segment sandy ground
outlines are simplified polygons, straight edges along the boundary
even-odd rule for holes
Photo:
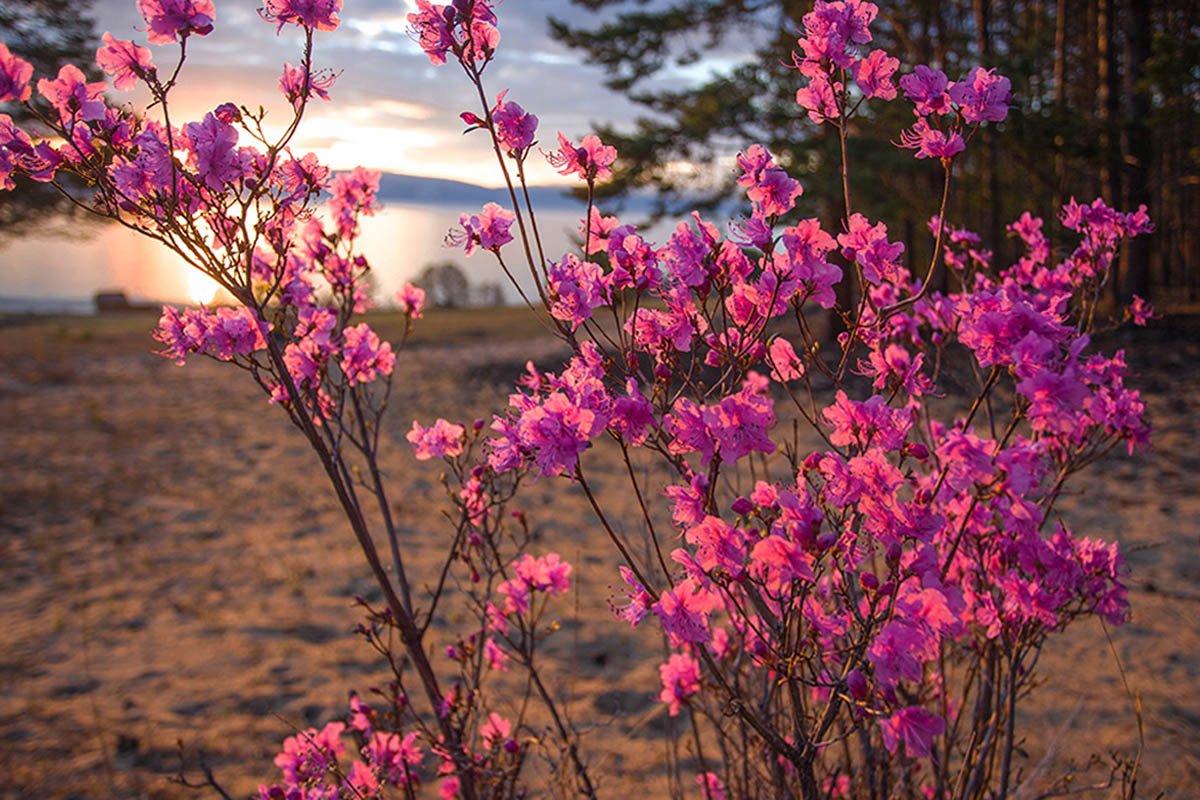
[[[350,598],[371,588],[371,579],[307,446],[243,375],[206,361],[181,369],[151,353],[150,317],[6,322],[0,329],[0,771],[0,798],[175,798],[195,795],[167,780],[180,769],[178,741],[192,764],[201,752],[235,797],[276,776],[270,758],[294,727],[321,723],[341,714],[348,691],[384,680],[378,660],[351,632],[358,619]],[[1145,744],[1138,796],[1195,797],[1200,786],[1200,348],[1200,335],[1157,331],[1106,343],[1127,348],[1149,403],[1156,439],[1152,453],[1101,462],[1062,507],[1078,531],[1119,537],[1129,555],[1133,621],[1111,634],[1131,687],[1141,697]],[[525,496],[538,539],[578,565],[578,591],[564,607],[564,633],[552,646],[553,665],[608,797],[637,789],[647,798],[661,795],[666,716],[648,688],[657,685],[658,639],[612,620],[605,603],[616,563],[581,497],[561,483],[542,482]],[[1044,683],[1025,706],[1024,768],[1054,775],[1117,751],[1132,758],[1138,747],[1136,716],[1103,630],[1089,621],[1055,640],[1040,662]],[[399,441],[413,418],[477,417],[500,405],[525,358],[554,359],[555,347],[530,327],[497,322],[482,312],[445,321],[457,334],[449,347],[418,343],[401,362],[404,401],[390,414],[391,434]],[[425,512],[444,503],[436,467],[416,462],[398,446],[387,465],[410,562],[418,572],[442,547],[446,529]],[[590,476],[610,501],[631,512],[614,463],[601,460]],[[1079,775],[1078,786],[1107,774],[1096,767]]]

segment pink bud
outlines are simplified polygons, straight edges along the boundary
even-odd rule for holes
[[[742,515],[749,514],[754,508],[754,504],[748,499],[744,497],[738,497],[732,505],[732,509],[735,514]]]
[[[873,573],[865,572],[860,575],[859,578],[860,586],[865,590],[869,592],[877,589],[879,585],[878,579]]]
[[[868,683],[866,677],[857,669],[852,671],[847,675],[846,682],[847,688],[853,697],[857,699],[862,700],[866,698],[868,691]]]

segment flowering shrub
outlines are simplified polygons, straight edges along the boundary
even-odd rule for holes
[[[146,84],[161,122],[112,104],[72,66],[36,85],[48,108],[32,133],[0,115],[0,183],[15,173],[46,182],[71,171],[97,188],[88,208],[165,243],[237,299],[237,308],[165,309],[156,337],[179,364],[197,353],[243,367],[306,436],[327,473],[386,600],[359,629],[395,673],[377,708],[354,696],[348,721],[292,735],[276,760],[283,782],[262,788],[262,798],[375,797],[437,779],[441,797],[522,796],[531,718],[507,718],[489,706],[486,679],[515,668],[543,708],[569,794],[596,794],[577,735],[560,713],[536,663],[548,601],[569,590],[572,567],[554,553],[529,554],[523,525],[504,510],[528,475],[579,485],[621,561],[613,614],[661,634],[670,650],[656,691],[669,716],[685,715],[702,797],[1006,797],[1015,773],[1017,707],[1048,637],[1083,615],[1119,624],[1128,613],[1117,546],[1073,534],[1053,510],[1068,480],[1106,451],[1148,442],[1143,403],[1128,385],[1124,355],[1096,353],[1089,345],[1099,294],[1121,242],[1152,230],[1143,208],[1130,214],[1071,200],[1059,218],[1080,244],[1056,258],[1039,219],[1027,213],[1008,228],[1027,248],[1017,264],[996,265],[976,234],[946,222],[954,166],[981,125],[1005,120],[1010,82],[980,67],[956,81],[924,65],[898,78],[899,61],[872,46],[873,3],[817,1],[797,42],[798,106],[841,138],[844,176],[849,121],[869,102],[910,101],[916,119],[896,142],[945,172],[931,263],[917,270],[883,223],[854,210],[846,181],[840,220],[798,219],[800,186],[762,145],[750,144],[736,159],[746,210],[726,230],[694,213],[660,247],[594,205],[595,185],[610,175],[617,153],[593,135],[576,144],[560,132],[549,163],[587,188],[581,251],[546,257],[525,187],[525,162],[535,151],[538,119],[501,91],[489,106],[483,78],[501,39],[489,0],[418,1],[411,31],[433,64],[458,63],[482,104],[461,119],[491,139],[512,203],[465,214],[447,242],[500,260],[516,241],[538,296],[521,296],[571,346],[571,358],[552,372],[532,366],[492,424],[413,423],[407,438],[419,460],[445,459],[458,512],[456,533],[433,589],[415,595],[377,461],[397,351],[354,317],[370,306],[362,284],[369,265],[354,249],[360,216],[375,212],[378,175],[361,170],[332,177],[312,154],[296,159],[286,147],[312,97],[327,98],[334,77],[312,70],[314,31],[336,29],[341,2],[267,2],[264,20],[304,30],[304,54],[279,80],[295,116],[277,141],[263,134],[262,115],[226,103],[196,122],[172,124],[168,101],[191,39],[213,29],[211,2],[140,3],[152,45],[178,45],[178,61],[164,82],[147,48],[106,37],[96,59],[119,89]],[[642,516],[640,537],[621,532],[587,480],[589,458],[601,451],[618,453]],[[31,102],[29,65],[0,47],[0,101]],[[442,601],[462,607],[470,621],[436,659],[426,638]],[[407,286],[397,299],[409,322],[421,318],[424,294]],[[646,484],[648,462],[672,476],[665,485]],[[1127,313],[1140,324],[1154,312],[1140,298]],[[388,542],[392,573],[384,569],[375,534]],[[836,347],[821,344],[823,325],[836,332]],[[328,192],[323,215],[312,204]]]

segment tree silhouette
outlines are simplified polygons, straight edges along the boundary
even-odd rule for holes
[[[99,80],[100,76],[93,63],[97,39],[92,18],[88,14],[92,0],[0,0],[0,39],[17,55],[34,64],[34,81],[42,77],[55,77],[63,64],[73,63],[86,71],[90,80]],[[0,239],[25,234],[49,225],[64,223],[69,220],[73,225],[85,217],[61,194],[48,186],[16,177],[16,191],[0,194]],[[28,111],[17,103],[0,104],[0,113],[5,113],[20,125],[36,124]],[[42,102],[35,90],[33,102]],[[76,185],[71,190],[85,191],[84,187]]]

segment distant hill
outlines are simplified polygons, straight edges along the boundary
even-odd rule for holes
[[[512,202],[506,189],[492,189],[461,181],[391,173],[384,173],[381,179],[379,196],[385,203],[389,201],[449,206],[465,210],[477,209],[488,202],[495,202],[506,208],[511,208]],[[572,195],[569,189],[560,186],[529,186],[529,195],[535,209],[582,211],[583,203]],[[626,211],[644,211],[650,207],[651,198],[647,196],[636,196],[624,201]]]

